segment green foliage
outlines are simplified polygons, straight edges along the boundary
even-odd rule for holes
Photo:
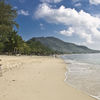
[[[17,17],[17,11],[13,9],[11,5],[6,3],[5,0],[1,0],[0,3],[0,41],[6,41],[7,37],[8,34],[13,31],[13,27],[16,26],[18,29],[18,24],[16,23],[14,19]]]
[[[5,25],[6,27],[13,28],[13,26],[19,27],[18,26],[18,25],[14,20],[17,16],[17,11],[14,9],[13,9],[11,5],[4,2],[6,1],[2,0],[0,2],[0,25]]]
[[[30,50],[31,54],[40,55],[48,55],[56,53],[55,52],[42,44],[38,41],[32,40],[28,40],[30,41],[27,41],[28,46],[31,48],[31,52]]]
[[[15,19],[17,16],[17,11],[14,9],[13,8],[11,5],[6,3],[5,0],[0,0],[0,54],[3,54],[1,53],[6,54],[26,54],[31,55],[29,54],[42,55],[48,55],[53,54],[58,52],[55,52],[42,44],[38,41],[32,40],[33,41],[29,41],[27,42],[23,41],[22,37],[18,35],[17,31],[14,30],[15,25],[16,26],[18,30],[18,25],[15,21]]]
[[[11,53],[15,54],[20,52],[20,48],[23,47],[24,40],[23,42],[22,38],[16,33],[18,32],[14,31],[13,32],[8,34],[7,40],[8,41],[4,42],[5,48],[4,47],[4,52],[13,52]]]
[[[1,41],[0,44],[0,53],[4,51],[4,45]]]
[[[0,52],[5,52],[3,53],[7,52],[12,54],[17,53],[21,50],[20,49],[22,46],[24,42],[22,39],[17,33],[14,29],[15,25],[18,29],[18,25],[15,21],[16,16],[17,18],[17,11],[13,9],[13,7],[9,4],[6,3],[5,0],[0,0]]]

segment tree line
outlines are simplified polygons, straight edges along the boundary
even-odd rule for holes
[[[13,9],[13,7],[4,0],[0,0],[0,54],[11,54],[9,55],[16,54],[24,54],[31,55],[29,54],[40,55],[48,55],[56,53],[56,52],[48,48],[43,45],[38,41],[27,42],[23,40],[21,36],[18,34],[18,30],[19,26],[15,20],[17,17],[17,10]],[[16,31],[15,29],[16,26]]]

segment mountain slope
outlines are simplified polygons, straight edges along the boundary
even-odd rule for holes
[[[33,38],[27,41],[33,41],[31,40],[35,41],[39,41],[40,42],[45,46],[55,51],[58,51],[64,53],[93,53],[100,52],[100,51],[89,49],[88,47],[76,45],[77,44],[65,42],[57,38],[53,37],[41,37],[37,38]]]

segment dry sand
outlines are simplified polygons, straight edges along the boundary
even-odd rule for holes
[[[78,90],[73,88],[65,83],[64,81],[65,77],[64,74],[66,70],[66,66],[63,60],[59,59],[60,58],[44,57],[39,57],[33,56],[35,57],[22,56],[18,57],[10,56],[0,56],[0,59],[3,59],[0,62],[2,65],[2,69],[3,75],[4,76],[0,77],[0,100],[96,100],[86,94],[85,94]]]

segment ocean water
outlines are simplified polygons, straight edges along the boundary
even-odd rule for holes
[[[66,77],[65,81],[74,87],[83,91],[96,98],[99,100],[100,100],[100,54],[67,54],[69,55],[65,55],[61,56],[65,61],[67,65],[67,68]]]

